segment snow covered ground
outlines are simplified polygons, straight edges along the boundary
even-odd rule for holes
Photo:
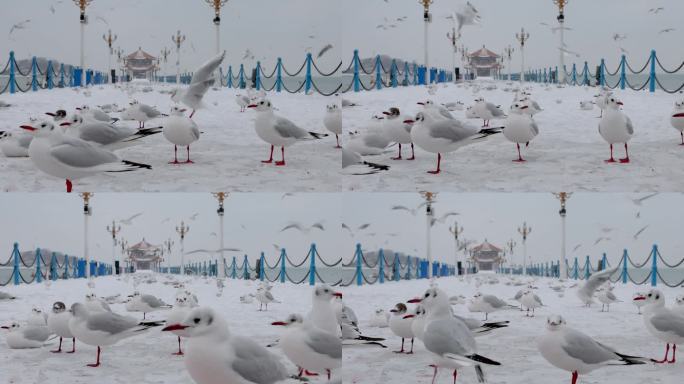
[[[75,354],[55,354],[48,352],[57,347],[58,339],[51,341],[42,349],[11,350],[7,347],[2,336],[0,343],[0,382],[18,384],[51,383],[90,383],[94,381],[105,384],[122,383],[170,383],[185,384],[193,382],[185,369],[182,357],[170,355],[177,350],[176,338],[156,328],[102,350],[101,368],[89,368],[86,364],[95,362],[96,348],[77,342]],[[227,280],[222,297],[217,297],[218,290],[214,279],[187,278],[186,288],[196,293],[201,305],[212,307],[226,317],[231,332],[252,338],[260,344],[265,345],[277,339],[282,331],[281,327],[270,326],[271,322],[284,319],[291,313],[307,314],[311,305],[311,289],[308,285],[276,284],[272,290],[274,296],[283,304],[271,303],[267,312],[258,312],[258,303],[240,304],[239,296],[256,292],[258,282]],[[121,293],[124,297],[136,290],[145,293],[153,294],[167,302],[173,302],[177,290],[170,285],[164,284],[166,277],[155,274],[157,282],[149,284],[143,283],[134,288],[133,279],[109,277],[96,278],[94,289],[89,288],[85,279],[56,281],[48,286],[41,284],[2,287],[3,291],[16,295],[18,299],[11,301],[0,301],[0,324],[4,325],[13,320],[21,323],[25,321],[34,306],[48,312],[55,301],[63,301],[69,306],[74,302],[84,300],[85,294],[91,291],[102,297]],[[296,369],[277,346],[271,351],[282,357],[281,361],[295,374]],[[112,309],[116,312],[142,318],[141,313],[127,313],[123,304],[113,304]],[[160,320],[166,318],[163,312],[148,314],[147,319]],[[72,344],[69,339],[63,346],[70,350]],[[313,383],[323,379],[312,378]],[[290,379],[288,383],[298,382]]]
[[[204,100],[208,107],[197,112],[194,118],[203,133],[198,141],[191,146],[191,157],[195,163],[191,165],[167,165],[173,158],[173,146],[161,134],[148,138],[140,145],[118,151],[121,158],[152,165],[153,170],[93,176],[74,182],[74,191],[147,192],[205,192],[209,190],[316,192],[339,191],[341,187],[338,171],[340,167],[340,151],[333,148],[335,144],[334,136],[310,142],[298,143],[285,150],[287,167],[277,167],[273,164],[262,164],[261,160],[268,159],[270,146],[256,136],[253,123],[255,112],[251,110],[241,113],[235,99],[236,89],[209,90]],[[65,109],[71,114],[77,106],[86,104],[91,106],[116,103],[123,108],[132,99],[157,107],[161,113],[168,113],[173,104],[168,94],[159,93],[160,90],[171,90],[172,86],[154,85],[152,92],[142,92],[139,86],[137,92],[129,94],[112,86],[93,87],[89,96],[71,89],[56,89],[10,95],[2,95],[1,99],[13,106],[0,109],[0,130],[20,132],[19,125],[26,123],[30,117],[42,119],[45,112]],[[64,181],[46,175],[36,169],[28,158],[5,158],[0,153],[1,190],[13,192],[61,192],[65,190]],[[277,113],[291,120],[306,130],[329,133],[322,124],[326,105],[335,102],[333,98],[315,95],[280,93],[272,92],[268,97],[278,109]],[[162,122],[158,119],[147,122],[146,127],[157,126]],[[185,150],[179,149],[180,160],[185,160]],[[137,122],[122,122],[137,128]],[[280,160],[280,150],[273,154]]]
[[[670,115],[675,101],[681,99],[681,95],[616,90],[616,94],[624,103],[624,112],[631,118],[636,132],[630,143],[631,165],[604,164],[603,160],[609,158],[609,147],[598,134],[599,110],[588,111],[580,110],[579,101],[592,99],[599,89],[583,87],[547,88],[543,85],[528,83],[532,90],[532,99],[538,101],[544,111],[535,116],[541,133],[522,154],[528,161],[522,164],[510,162],[517,157],[515,146],[501,135],[487,142],[460,149],[443,157],[441,175],[430,175],[425,172],[436,167],[436,155],[416,149],[416,161],[394,161],[389,158],[396,156],[396,145],[380,156],[368,156],[366,160],[392,166],[389,171],[376,175],[344,177],[344,190],[365,191],[408,191],[412,190],[455,191],[503,191],[538,192],[564,190],[613,192],[638,191],[681,191],[684,187],[684,169],[681,165],[684,153],[679,134],[670,124]],[[425,87],[401,87],[394,89],[346,94],[345,98],[361,105],[343,110],[344,131],[368,131],[372,116],[397,106],[404,114],[415,115],[420,106],[416,102],[430,99],[437,103],[462,101],[466,106],[473,104],[476,96],[472,89],[452,84],[445,87],[440,86],[435,95],[429,95]],[[503,82],[495,82],[497,89],[486,91],[484,79],[478,95],[508,110],[514,95],[502,89],[508,86]],[[464,121],[466,111],[453,111],[455,117]],[[623,157],[624,149],[618,145],[615,156]],[[491,126],[500,126],[504,120],[493,120]],[[472,124],[481,125],[483,120],[470,120]],[[410,156],[404,145],[404,158]]]
[[[510,320],[510,326],[476,339],[479,353],[502,363],[499,367],[484,366],[488,384],[570,383],[571,374],[550,365],[537,351],[535,339],[545,332],[546,317],[550,314],[561,314],[570,326],[580,330],[623,353],[662,359],[666,345],[649,335],[631,300],[634,291],[647,290],[651,287],[616,284],[614,292],[623,302],[611,305],[610,312],[600,312],[600,304],[594,304],[589,308],[583,307],[575,293],[576,288],[568,288],[563,298],[549,288],[550,279],[538,279],[535,284],[539,289],[535,291],[546,306],[538,310],[535,318],[527,318],[517,309],[505,310],[488,315],[490,321]],[[416,340],[414,355],[396,354],[391,351],[398,350],[402,340],[392,334],[389,328],[371,328],[368,322],[376,307],[387,311],[399,302],[404,302],[423,293],[429,286],[427,279],[347,288],[343,290],[346,304],[353,308],[360,320],[362,332],[367,336],[386,337],[387,349],[369,346],[345,347],[343,351],[343,379],[345,383],[431,383],[433,369],[429,367],[433,360],[420,341]],[[580,377],[578,383],[614,384],[643,383],[671,384],[680,383],[684,373],[684,362],[678,364],[621,366],[605,367]],[[478,285],[475,279],[444,278],[437,280],[438,286],[450,295],[463,295],[469,298],[478,290],[485,294],[493,294],[503,299],[510,299],[522,286],[507,285],[508,278],[499,276],[500,283]],[[476,383],[475,371],[465,367],[458,372],[458,383]],[[484,313],[469,313],[465,305],[455,305],[454,312],[467,317],[484,319]],[[683,293],[681,288],[671,289],[658,287],[664,292],[668,305],[672,304],[676,295]],[[436,383],[452,383],[451,371],[441,370]],[[506,301],[516,304],[512,299]]]

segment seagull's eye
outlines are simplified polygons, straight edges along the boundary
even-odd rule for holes
[[[659,295],[656,295],[655,298],[656,300],[659,299]]]
[[[41,124],[41,127],[46,127],[46,124]]]
[[[430,294],[429,293],[425,293],[424,297],[426,298],[430,296]]]
[[[199,324],[199,323],[201,319],[199,318],[194,318],[194,320],[193,320],[195,324]]]
[[[652,294],[650,293],[649,292],[648,297],[652,297]]]

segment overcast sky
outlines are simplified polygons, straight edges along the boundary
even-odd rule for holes
[[[290,72],[297,70],[304,61],[307,47],[316,55],[327,43],[335,47],[317,60],[324,71],[329,71],[339,62],[341,21],[336,0],[231,0],[223,7],[221,27],[221,49],[228,52],[222,67],[227,68],[228,64],[238,65],[243,62],[252,65],[259,59],[269,72],[274,68],[276,57],[280,56]],[[102,70],[107,69],[108,49],[102,37],[110,28],[119,38],[113,45],[131,53],[140,47],[156,57],[165,46],[172,50],[167,72],[175,74],[175,47],[170,38],[179,29],[187,38],[181,49],[181,71],[192,70],[215,54],[215,41],[214,10],[202,0],[94,0],[87,10],[89,22],[86,28],[86,64]],[[0,51],[4,56],[13,49],[18,59],[34,55],[58,59],[68,63],[79,65],[79,9],[71,0],[2,0],[3,10],[0,14],[0,24],[6,27],[7,34],[13,24],[29,19],[25,29],[15,30],[9,39],[8,34],[0,40]],[[254,54],[255,60],[241,60],[247,48]]]
[[[565,58],[570,71],[572,59],[579,61],[589,60],[590,65],[597,65],[601,57],[605,58],[610,70],[617,66],[621,52],[618,44],[611,39],[614,33],[624,34],[628,37],[620,43],[629,53],[628,59],[634,68],[642,66],[652,49],[656,49],[663,64],[671,68],[678,66],[684,58],[681,49],[677,49],[684,37],[684,27],[681,23],[681,16],[684,12],[684,0],[570,0],[566,10],[566,27],[574,29],[565,33],[567,48],[581,54],[581,59]],[[534,68],[554,66],[559,62],[559,35],[552,33],[548,27],[540,25],[541,21],[555,26],[558,10],[551,0],[470,0],[482,16],[481,26],[464,26],[462,42],[471,52],[484,46],[498,53],[510,44],[515,47],[516,51],[512,60],[514,71],[519,71],[520,65],[519,46],[514,34],[524,27],[531,35],[526,47],[526,64]],[[343,50],[347,55],[358,47],[363,58],[382,53],[423,63],[423,11],[417,0],[344,0],[342,14],[355,16],[346,20],[343,28],[344,44]],[[444,18],[464,4],[466,0],[435,0],[432,6],[433,22],[430,26],[430,64],[448,68],[451,64],[451,43],[445,36],[452,27],[452,21]],[[648,13],[649,8],[663,6],[666,10],[654,15]],[[384,30],[375,28],[381,24],[396,24],[397,28]],[[677,28],[675,32],[659,35],[659,31],[668,27]],[[408,16],[404,22],[395,22],[401,16]],[[457,58],[457,66],[460,61],[460,54]]]
[[[282,198],[282,194],[246,194],[231,194],[225,202],[225,246],[245,250],[240,253],[223,253],[229,263],[233,255],[240,256],[245,253],[254,261],[263,250],[272,264],[281,253],[275,251],[273,243],[285,248],[292,260],[297,263],[306,256],[311,243],[316,243],[321,256],[328,261],[338,260],[341,195],[308,193]],[[151,244],[160,244],[170,238],[175,242],[173,263],[179,264],[179,238],[174,228],[183,220],[191,227],[185,241],[186,252],[196,249],[218,249],[219,241],[211,232],[219,233],[219,219],[216,213],[217,201],[210,193],[148,193],[136,194],[114,193],[97,193],[92,200],[93,213],[89,220],[91,258],[111,262],[112,239],[106,228],[112,221],[129,217],[139,212],[143,213],[128,226],[124,225],[121,234],[131,245],[145,238]],[[23,250],[43,247],[77,256],[83,256],[83,227],[82,200],[77,194],[51,193],[30,194],[18,193],[4,193],[0,199],[0,263],[10,257],[13,242],[18,242]],[[326,231],[313,230],[307,235],[295,230],[279,231],[292,221],[309,225],[321,221]],[[194,255],[185,259],[204,260],[209,255]],[[194,221],[189,218],[195,213],[199,213]]]
[[[634,261],[646,260],[653,244],[658,244],[662,255],[671,262],[680,260],[684,252],[684,243],[678,223],[684,215],[684,194],[661,194],[645,201],[641,207],[635,205],[631,200],[643,196],[638,194],[578,193],[571,196],[567,206],[567,250],[570,263],[576,255],[582,261],[588,253],[594,263],[605,251],[611,261],[621,258],[623,249],[627,248]],[[559,201],[550,193],[439,193],[435,205],[435,218],[453,210],[461,215],[448,218],[445,224],[435,224],[432,230],[432,250],[434,259],[454,263],[454,240],[448,228],[456,221],[465,228],[461,238],[475,240],[479,243],[486,239],[493,244],[503,248],[510,238],[518,243],[513,262],[522,263],[522,240],[516,229],[526,221],[533,229],[528,238],[528,255],[535,261],[559,260],[560,254],[560,234]],[[373,224],[363,235],[352,238],[345,232],[346,249],[352,248],[359,241],[365,250],[384,247],[424,257],[426,229],[425,209],[421,208],[415,217],[405,211],[390,210],[393,205],[416,207],[424,200],[416,193],[346,193],[343,199],[345,207],[343,211],[343,221],[352,228],[368,222]],[[633,235],[647,224],[647,228],[635,241]],[[352,253],[343,255],[345,262],[351,258]],[[611,238],[593,245],[601,237]],[[582,246],[575,252],[571,251],[578,245]],[[640,218],[635,217],[640,211]]]

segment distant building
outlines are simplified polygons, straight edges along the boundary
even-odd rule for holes
[[[500,248],[490,243],[486,239],[483,243],[472,248],[471,249],[471,256],[470,260],[471,266],[475,266],[478,271],[495,271],[500,267],[503,262],[503,250]]]
[[[158,59],[144,51],[140,48],[135,52],[126,56],[124,60],[126,72],[134,79],[151,79],[153,74],[158,68]]]
[[[135,270],[158,270],[162,260],[162,251],[160,246],[153,245],[147,242],[143,237],[142,241],[131,246],[126,249],[127,256],[126,263],[128,270],[131,266]]]
[[[483,45],[482,48],[472,53],[468,54],[468,67],[469,71],[479,77],[492,77],[500,71],[500,61],[499,63],[500,56],[489,50]]]

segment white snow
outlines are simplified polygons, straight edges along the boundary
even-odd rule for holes
[[[185,384],[193,382],[184,366],[183,357],[171,356],[177,349],[177,338],[168,332],[161,332],[161,326],[103,349],[100,368],[90,368],[85,365],[95,362],[96,348],[77,342],[75,354],[49,353],[58,346],[59,338],[48,342],[42,349],[13,350],[8,347],[0,334],[0,383],[24,384],[44,382],[57,383],[90,384],[94,382],[106,384],[121,383],[170,383]],[[215,279],[187,278],[186,288],[197,294],[200,305],[212,307],[226,317],[231,332],[252,338],[264,346],[276,340],[284,331],[282,327],[270,326],[271,322],[285,319],[290,313],[298,313],[304,316],[310,310],[312,289],[309,285],[275,284],[271,293],[283,304],[271,303],[266,312],[259,312],[256,299],[252,304],[240,304],[240,295],[256,292],[259,281],[226,280],[223,295],[219,298]],[[56,281],[49,285],[37,284],[1,287],[0,290],[14,294],[18,299],[11,301],[0,301],[0,326],[12,321],[25,322],[34,305],[48,312],[55,301],[64,301],[69,308],[76,301],[83,302],[85,294],[92,291],[102,297],[119,293],[125,298],[136,290],[154,295],[169,303],[174,303],[176,289],[163,283],[167,279],[162,275],[155,275],[158,282],[150,284],[142,283],[134,288],[133,279],[110,277],[101,277],[94,279],[95,289],[88,288],[86,279]],[[296,367],[289,361],[277,346],[270,350],[279,356],[290,372],[296,374]],[[142,313],[127,313],[123,304],[112,304],[112,311],[142,319]],[[158,311],[146,315],[148,320],[164,320],[169,312]],[[71,340],[64,340],[63,349],[71,351]],[[324,378],[311,378],[313,382],[322,382]],[[297,383],[295,379],[287,383]]]
[[[341,152],[333,148],[335,144],[334,135],[315,141],[299,143],[285,150],[287,166],[278,168],[273,164],[261,164],[267,158],[271,147],[258,138],[254,130],[254,111],[249,110],[241,114],[234,95],[245,90],[222,88],[218,90],[209,90],[204,99],[207,108],[198,110],[193,118],[203,133],[198,141],[191,146],[191,159],[196,163],[191,165],[167,165],[173,158],[173,146],[161,134],[145,139],[143,144],[116,152],[123,159],[152,165],[153,170],[100,175],[75,181],[73,191],[144,192],[204,192],[208,190],[316,192],[339,191],[341,187],[337,172],[340,168]],[[12,107],[0,109],[0,130],[21,131],[19,125],[24,124],[32,117],[40,119],[47,118],[45,112],[66,109],[70,115],[76,107],[86,104],[92,106],[115,103],[124,108],[131,99],[157,107],[160,112],[168,114],[173,103],[169,94],[161,94],[160,90],[171,91],[173,86],[154,84],[150,93],[141,91],[150,85],[136,87],[137,91],[129,94],[113,86],[94,87],[89,89],[91,96],[69,89],[57,89],[2,96],[3,101],[10,103]],[[305,129],[322,133],[328,133],[323,124],[327,104],[336,102],[333,98],[315,95],[280,93],[271,92],[268,97],[278,109],[277,114],[284,116]],[[3,175],[1,190],[15,192],[61,192],[65,190],[64,181],[44,174],[35,168],[29,158],[5,158],[0,153],[0,171]],[[146,127],[158,126],[162,119],[147,121]],[[179,159],[185,161],[185,148],[179,148]],[[137,128],[136,121],[119,122]],[[274,152],[275,159],[280,159],[279,149]]]
[[[609,147],[598,134],[599,108],[590,111],[580,110],[580,101],[593,99],[599,88],[569,86],[561,89],[533,83],[525,83],[532,88],[532,98],[545,110],[534,116],[541,132],[522,153],[527,163],[514,163],[510,160],[517,158],[515,144],[508,141],[501,135],[485,143],[473,145],[442,156],[442,174],[430,175],[425,172],[435,168],[437,156],[416,148],[416,161],[394,161],[389,158],[396,156],[397,146],[389,148],[387,154],[367,157],[365,160],[392,166],[389,171],[374,175],[345,177],[344,189],[350,191],[416,191],[425,190],[457,192],[464,191],[540,192],[561,190],[614,192],[635,191],[675,191],[684,189],[684,169],[680,166],[684,153],[679,134],[670,124],[670,113],[681,95],[670,95],[659,91],[655,93],[615,90],[616,94],[624,103],[623,111],[631,118],[636,132],[630,143],[631,164],[604,164],[603,160],[609,158]],[[438,87],[435,95],[429,95],[425,87],[403,87],[346,94],[344,98],[361,105],[343,110],[344,130],[348,132],[369,130],[371,116],[394,107],[400,108],[402,114],[416,114],[420,109],[416,102],[430,99],[437,103],[462,101],[466,106],[472,105],[478,95],[508,111],[515,94],[502,89],[517,87],[518,83],[509,86],[504,82],[478,81],[482,88],[476,95],[472,89],[452,84]],[[465,110],[451,112],[457,118],[465,122]],[[616,158],[624,156],[624,148],[619,144],[615,149]],[[503,125],[503,120],[492,120],[490,126],[494,127]],[[497,90],[486,90],[486,84],[496,84]],[[468,120],[474,125],[481,126],[483,120]],[[406,155],[410,149],[404,144],[402,153]]]
[[[545,332],[546,317],[550,314],[561,314],[566,320],[568,326],[576,328],[624,354],[663,359],[665,344],[649,335],[631,300],[633,292],[647,290],[649,286],[640,286],[615,284],[614,294],[623,302],[610,305],[610,312],[600,312],[600,302],[586,309],[575,294],[576,288],[567,288],[563,298],[549,288],[549,284],[558,281],[544,278],[536,281],[538,289],[534,290],[545,306],[537,309],[535,318],[527,318],[518,308],[489,313],[489,321],[510,321],[509,327],[495,330],[491,334],[477,338],[478,353],[501,363],[498,367],[482,366],[489,384],[570,383],[570,373],[557,369],[541,357],[536,348],[536,338]],[[415,341],[414,355],[396,354],[391,351],[399,350],[401,339],[391,333],[390,328],[372,328],[369,324],[376,308],[391,309],[395,304],[423,294],[430,284],[427,279],[360,286],[354,286],[343,289],[345,303],[353,309],[359,318],[362,334],[369,336],[386,338],[387,349],[371,346],[345,347],[343,351],[343,381],[350,383],[409,383],[426,384],[431,382],[433,372],[431,356],[419,340]],[[627,383],[647,383],[669,384],[680,383],[684,370],[684,365],[678,360],[677,364],[620,366],[604,367],[586,375],[580,375],[578,383],[622,384]],[[498,276],[499,284],[478,284],[476,278],[443,278],[436,280],[438,286],[451,296],[461,294],[470,299],[477,290],[483,293],[496,295],[512,304],[517,304],[512,298],[522,286],[506,285],[507,277]],[[458,383],[477,383],[474,368],[464,368],[458,371]],[[453,310],[460,315],[484,320],[484,313],[469,313],[465,305],[455,305]],[[659,288],[665,295],[668,306],[673,304],[676,294],[681,294],[681,289]],[[441,369],[436,383],[452,383],[451,370]],[[569,287],[575,281],[569,281],[564,284]]]

